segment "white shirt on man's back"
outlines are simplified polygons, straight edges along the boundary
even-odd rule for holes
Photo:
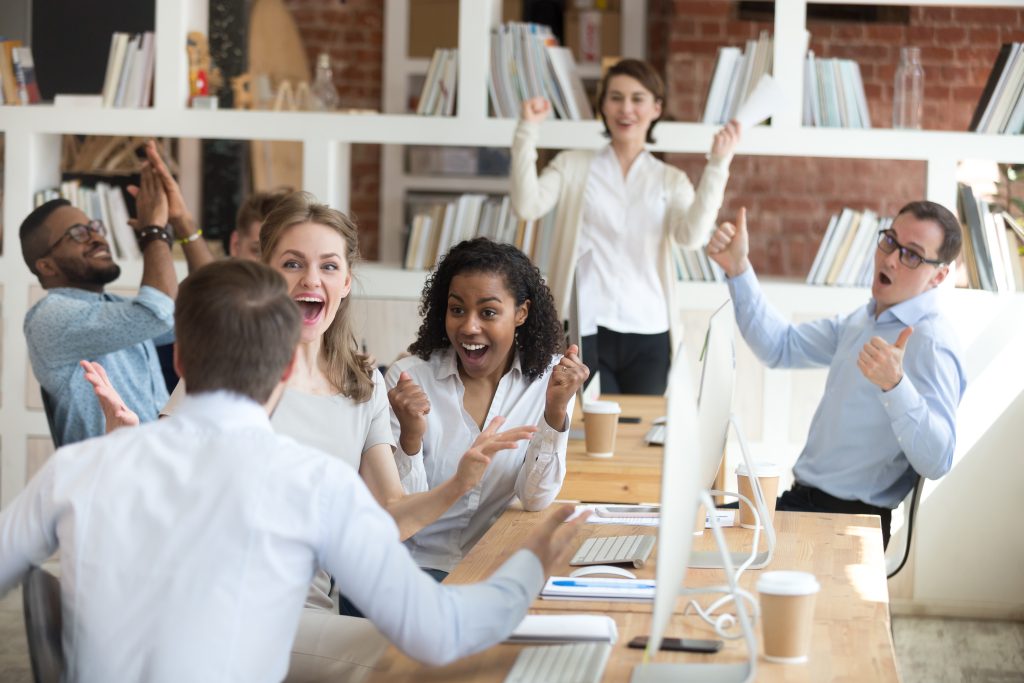
[[[483,585],[443,587],[418,569],[401,543],[393,519],[377,505],[354,470],[333,458],[272,432],[264,409],[248,399],[220,392],[188,397],[173,417],[60,449],[0,516],[0,596],[16,584],[31,564],[39,564],[60,546],[66,679],[72,681],[275,681],[283,678],[307,588],[317,565],[328,569],[348,596],[369,596],[356,604],[386,636],[412,657],[433,663],[448,661],[502,640],[520,621],[543,582],[541,566],[533,554],[519,551]]]

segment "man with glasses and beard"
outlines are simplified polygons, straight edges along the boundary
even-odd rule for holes
[[[961,225],[949,210],[933,202],[917,201],[902,207],[889,229],[878,232],[870,302],[846,315],[795,325],[788,322],[766,302],[750,263],[745,212],[742,208],[736,224],[722,223],[708,244],[708,255],[725,269],[740,332],[759,359],[770,367],[829,367],[825,392],[811,422],[807,442],[794,467],[795,484],[778,499],[777,510],[880,515],[884,545],[889,541],[891,512],[913,488],[919,475],[934,480],[950,471],[956,440],[956,410],[967,384],[958,342],[949,320],[941,313],[937,286],[944,281],[962,246]]]
[[[107,228],[63,199],[52,200],[36,208],[21,224],[19,234],[24,261],[48,294],[28,311],[24,325],[30,360],[47,406],[56,447],[104,434],[104,416],[93,396],[93,388],[84,378],[78,363],[82,360],[100,361],[129,407],[144,421],[155,420],[168,395],[154,345],[173,342],[173,318],[177,281],[170,247],[175,239],[184,244],[191,269],[209,260],[209,254],[186,210],[176,183],[164,167],[152,142],[147,147],[148,161],[143,164],[137,196],[137,237],[143,259],[141,286],[133,299],[104,292],[104,286],[120,277],[120,268],[112,258]]]

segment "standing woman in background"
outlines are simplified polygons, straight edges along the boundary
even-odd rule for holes
[[[584,363],[594,372],[600,370],[602,393],[663,394],[673,347],[681,340],[682,325],[674,289],[673,243],[692,250],[703,246],[713,231],[728,177],[728,167],[740,135],[739,124],[732,121],[715,134],[708,162],[696,191],[684,172],[655,158],[645,147],[653,141],[652,129],[662,115],[665,93],[663,81],[650,64],[626,58],[608,70],[600,85],[598,106],[610,144],[599,150],[573,150],[560,153],[538,176],[536,168],[539,125],[549,114],[551,105],[544,97],[524,101],[512,148],[511,202],[520,219],[537,219],[557,206],[550,287],[563,318],[566,314],[574,272],[578,280],[580,320]]]

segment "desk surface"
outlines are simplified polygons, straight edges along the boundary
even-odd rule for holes
[[[622,415],[642,418],[639,424],[619,423],[614,454],[611,458],[593,458],[586,455],[583,439],[570,439],[567,451],[567,473],[559,498],[575,500],[626,503],[653,502],[660,501],[660,475],[662,460],[662,448],[645,444],[643,438],[651,426],[652,420],[665,414],[665,399],[661,396],[614,396],[604,395],[602,399],[619,401],[623,410]],[[574,413],[572,428],[582,430],[582,411],[577,409]]]
[[[837,680],[898,681],[890,627],[887,589],[879,523],[876,517],[778,512],[775,518],[779,541],[771,569],[795,569],[813,572],[823,586],[816,603],[811,659],[807,665],[779,665],[759,659],[757,681],[811,682]],[[419,665],[391,648],[369,680],[378,683],[408,681],[502,681],[522,646],[500,645],[446,667],[432,668]],[[642,651],[625,647],[631,637],[649,632],[650,604],[641,603],[537,601],[532,605],[531,613],[592,612],[610,614],[618,623],[619,633],[603,681],[628,681],[632,668],[641,661]],[[486,576],[518,548],[523,538],[538,520],[538,514],[509,509],[449,576],[448,583],[473,582]],[[657,661],[734,662],[745,659],[743,641],[729,641],[717,656],[661,652]],[[681,602],[667,635],[700,638],[717,638],[712,629],[695,617],[681,615]],[[578,541],[590,536],[623,533],[657,533],[655,528],[585,524]],[[722,583],[720,571],[690,569],[685,584],[694,587]],[[733,528],[724,530],[733,550],[750,543],[751,531]],[[746,571],[740,585],[753,592],[759,571]],[[653,578],[657,547],[651,561],[637,575]],[[707,549],[711,547],[710,531],[694,545]],[[697,596],[705,606],[712,600],[711,596]],[[567,565],[556,573],[565,574],[571,570]],[[754,625],[759,643],[760,625]]]

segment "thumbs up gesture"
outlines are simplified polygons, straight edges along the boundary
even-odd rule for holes
[[[736,223],[725,222],[721,224],[710,239],[706,249],[707,255],[723,269],[728,277],[732,278],[746,271],[751,266],[748,258],[749,244],[745,207],[741,207],[737,215]]]
[[[404,452],[410,455],[418,452],[427,426],[426,416],[430,411],[430,402],[422,388],[412,379],[408,372],[402,372],[395,387],[388,392],[388,397],[391,407],[399,422],[401,430],[400,441]]]
[[[903,377],[903,368],[902,363],[906,345],[913,331],[913,327],[906,327],[901,332],[895,343],[891,345],[879,336],[872,337],[864,346],[858,357],[858,366],[864,376],[884,391],[889,391],[897,386]]]

